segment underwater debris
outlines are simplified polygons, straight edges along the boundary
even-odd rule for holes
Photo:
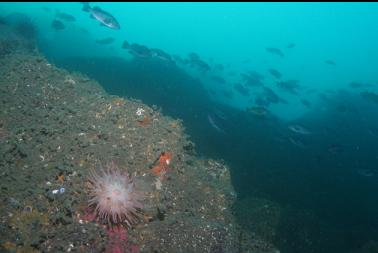
[[[54,195],[59,194],[63,194],[65,192],[65,188],[64,187],[60,187],[62,188],[52,190],[52,194]]]

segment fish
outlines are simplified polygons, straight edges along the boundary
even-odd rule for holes
[[[211,79],[216,82],[221,84],[225,84],[226,83],[225,79],[219,76],[213,75],[212,74]]]
[[[370,84],[355,82],[351,82],[350,84],[349,82],[349,87],[352,88],[359,88],[369,87],[373,86]]]
[[[200,60],[200,56],[196,53],[192,52],[193,53],[189,53],[188,58],[190,61],[199,61]]]
[[[302,126],[296,124],[294,125],[289,125],[288,128],[290,130],[293,132],[298,133],[296,134],[306,135],[310,135],[311,133],[310,131]]]
[[[184,60],[181,56],[177,55],[173,55],[173,58],[176,63],[185,65],[186,63],[187,65],[187,60]]]
[[[79,28],[80,32],[84,34],[89,34],[89,31],[87,29],[83,28]]]
[[[282,75],[278,70],[271,68],[270,70],[269,68],[269,73],[277,79],[279,79],[283,76]]]
[[[219,118],[223,120],[227,120],[227,117],[225,113],[219,109],[215,108],[214,111],[215,116],[217,116]]]
[[[173,155],[172,153],[168,152],[162,152],[157,160],[155,160],[154,164],[155,164],[152,168],[152,172],[155,176],[159,176],[160,180],[163,180],[165,177],[167,173],[169,168],[168,166],[170,165]]]
[[[262,75],[257,72],[252,70],[247,73],[242,73],[240,74],[244,81],[245,81],[245,85],[250,86],[262,86],[264,85],[262,81],[264,78]]]
[[[209,113],[207,116],[209,122],[211,126],[217,130],[217,131],[221,133],[225,133],[226,132],[217,125],[216,124],[213,118]]]
[[[345,151],[344,150],[343,146],[342,146],[338,144],[330,144],[332,145],[328,146],[328,150],[331,154],[335,154],[336,155],[341,153]]]
[[[123,49],[128,49],[128,51],[131,55],[142,58],[147,58],[152,56],[152,52],[147,47],[136,43],[130,44],[126,41],[125,40],[122,46]]]
[[[271,89],[267,87],[263,87],[264,91],[265,98],[271,103],[277,104],[277,103],[281,102],[285,103],[287,101],[283,101],[283,99],[282,99]]]
[[[291,137],[289,137],[289,141],[296,146],[301,148],[303,149],[307,147],[307,145],[301,140],[297,138]]]
[[[47,7],[43,6],[45,7],[41,7],[42,10],[49,13],[51,12],[51,8]]]
[[[259,80],[263,80],[264,78],[264,76],[256,71],[252,70],[248,71],[248,73],[249,77],[255,79]]]
[[[224,69],[224,68],[223,64],[216,64],[215,63],[214,68],[219,71],[223,71]]]
[[[107,37],[109,38],[105,38],[100,40],[96,40],[96,43],[102,45],[107,45],[113,43],[115,39],[111,37]]]
[[[224,96],[229,99],[232,99],[234,95],[234,93],[230,90],[222,90],[221,92],[223,96]]]
[[[369,127],[368,132],[370,134],[375,137],[378,137],[378,127],[372,126],[373,127]]]
[[[266,107],[270,105],[270,102],[268,101],[260,95],[256,97],[255,100],[255,104],[261,107]]]
[[[301,103],[308,108],[312,107],[311,106],[311,104],[308,100],[304,99],[301,99]]]
[[[272,54],[282,57],[284,57],[284,55],[282,51],[280,49],[276,48],[268,47],[270,48],[266,48],[266,51]]]
[[[334,61],[330,60],[326,60],[325,63],[329,65],[336,66],[336,63]]]
[[[210,71],[211,69],[210,65],[205,62],[206,61],[201,60],[199,55],[196,53],[193,52],[188,55],[188,62],[191,67],[196,67],[199,71],[204,72]]]
[[[69,14],[64,13],[59,11],[57,11],[56,14],[56,18],[60,19],[67,22],[72,22],[76,21],[76,18],[73,16]]]
[[[316,89],[309,89],[305,92],[308,94],[312,94],[317,91],[316,90]]]
[[[377,94],[373,92],[365,91],[366,92],[361,92],[360,94],[364,99],[369,100],[377,104],[378,104],[378,94]]]
[[[90,17],[99,21],[101,25],[105,26],[112,29],[118,30],[121,28],[120,25],[116,19],[109,13],[103,10],[99,7],[98,6],[91,8],[88,2],[82,2],[83,6],[82,10],[90,13]]]
[[[125,40],[122,45],[123,50],[124,49],[128,49],[130,47],[130,43],[126,40]]]
[[[376,175],[376,171],[375,171],[371,169],[363,168],[359,168],[358,170],[357,168],[357,173],[361,176],[368,177],[372,177]]]
[[[60,21],[55,19],[55,20],[52,21],[51,26],[55,31],[61,30],[65,29],[65,25]]]
[[[154,57],[160,59],[164,61],[173,62],[172,59],[172,57],[167,53],[160,49],[150,49],[150,50],[152,57]]]
[[[192,61],[191,60],[190,65],[195,67],[201,71],[202,72],[206,72],[211,70],[211,68],[207,63],[202,60],[195,60],[197,61]]]
[[[285,47],[288,49],[294,48],[295,46],[295,44],[294,43],[290,43]]]
[[[269,112],[266,108],[259,106],[253,106],[255,107],[248,108],[247,111],[253,114],[253,115],[263,117],[261,116],[266,116]]]
[[[277,86],[283,90],[292,94],[297,95],[298,95],[297,89],[300,87],[298,83],[300,82],[297,80],[287,80],[289,81],[285,81],[277,82]]]
[[[236,83],[234,86],[234,87],[241,95],[246,96],[250,96],[249,91],[249,90],[239,83]]]

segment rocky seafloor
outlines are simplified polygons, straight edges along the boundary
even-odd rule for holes
[[[140,102],[106,94],[99,83],[79,73],[70,73],[51,64],[30,45],[9,31],[0,35],[0,204],[0,252],[195,252],[278,252],[272,244],[245,230],[235,221],[231,208],[236,198],[230,179],[229,169],[223,162],[210,159],[199,159],[195,153],[195,146],[186,135],[181,121],[163,115],[157,107],[149,107]],[[131,228],[119,231],[125,235],[117,239],[113,238],[109,228],[88,217],[88,176],[91,169],[95,169],[113,161],[122,171],[126,171],[134,177],[143,195],[143,209],[138,223]],[[160,178],[150,171],[163,152],[173,154],[165,178]],[[3,24],[0,29],[7,29]]]

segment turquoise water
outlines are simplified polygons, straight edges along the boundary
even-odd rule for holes
[[[1,17],[17,12],[28,15],[37,27],[39,50],[51,61],[61,67],[84,72],[100,82],[109,93],[141,99],[144,103],[161,106],[165,114],[182,118],[201,155],[224,159],[232,167],[233,184],[241,201],[256,195],[265,197],[293,210],[284,215],[275,242],[283,252],[377,252],[364,245],[378,241],[377,220],[378,204],[375,193],[378,189],[378,136],[378,3],[91,3],[91,7],[98,6],[115,17],[122,28],[117,30],[106,27],[83,11],[81,3],[0,3]],[[152,57],[137,57],[121,47],[125,41],[163,50],[171,56],[177,55],[185,61],[159,61]],[[76,20],[72,22],[61,20],[65,27],[61,30],[54,30],[51,25],[58,12],[72,15]],[[188,54],[195,52],[209,67],[208,71],[198,70],[197,64],[188,62]],[[305,244],[296,232],[302,225],[306,227],[311,243]],[[258,74],[261,85],[249,85],[245,76],[252,78]],[[293,218],[298,210],[305,210],[312,213],[311,218],[304,215],[297,219]],[[115,41],[107,45],[101,45],[95,41],[111,37]],[[269,69],[277,70],[282,77],[273,76]],[[244,213],[237,218],[242,222],[249,217]],[[269,52],[270,47],[281,53]],[[295,84],[291,89],[284,85]]]
[[[299,79],[305,87],[323,89],[343,87],[352,80],[364,82],[376,82],[377,49],[377,3],[362,4],[356,3],[343,4],[333,3],[324,4],[318,3],[251,3],[220,3],[216,4],[206,3],[168,3],[164,4],[154,3],[109,3],[95,4],[114,15],[121,25],[121,30],[112,30],[105,27],[99,27],[99,23],[89,18],[88,13],[81,11],[81,3],[43,3],[26,3],[10,4],[2,3],[4,13],[23,12],[31,15],[41,30],[41,37],[55,56],[86,55],[114,55],[127,57],[127,53],[120,48],[124,40],[163,49],[169,53],[184,56],[191,52],[197,52],[204,60],[225,65],[229,64],[232,71],[238,72],[253,70],[266,74],[268,68],[277,68],[287,79]],[[74,16],[78,21],[67,24],[67,29],[58,33],[52,31],[50,25],[56,9]],[[293,105],[273,109],[283,118],[291,119],[303,114],[306,109]],[[293,42],[296,47],[285,51],[284,60],[266,52],[265,47],[283,48]],[[96,47],[94,40],[111,36],[117,40],[109,47],[103,48]],[[238,108],[249,107],[248,99],[240,96],[228,103]],[[323,63],[329,58],[338,64],[336,69]],[[51,13],[41,10],[42,6],[51,8]],[[80,28],[85,28],[90,34],[83,34]],[[250,60],[249,64],[242,64],[242,60]],[[223,102],[223,98],[214,98]]]

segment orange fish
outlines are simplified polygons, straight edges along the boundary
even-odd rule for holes
[[[138,123],[143,126],[149,125],[151,123],[151,119],[149,117],[145,117],[141,120],[137,120]]]
[[[158,163],[153,167],[152,172],[157,176],[163,177],[167,172],[168,171],[168,167],[172,158],[172,154],[167,152],[162,152],[160,156],[159,155]]]
[[[169,165],[172,158],[172,154],[168,152],[162,152],[159,158],[159,164],[165,165]]]

